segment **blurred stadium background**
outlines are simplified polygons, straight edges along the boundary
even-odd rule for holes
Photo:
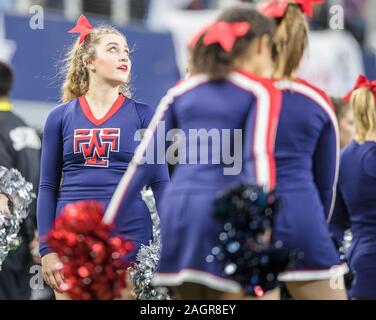
[[[132,52],[133,67],[132,76],[132,87],[135,98],[155,106],[166,91],[170,87],[181,77],[185,75],[186,63],[186,41],[192,33],[214,18],[222,7],[241,1],[231,0],[0,0],[0,59],[9,61],[13,66],[15,73],[15,83],[11,96],[15,105],[15,111],[29,124],[41,130],[48,111],[59,102],[59,89],[62,79],[59,73],[59,66],[69,45],[73,42],[76,36],[67,33],[81,13],[85,14],[94,25],[103,23],[115,25],[127,36]],[[317,5],[311,25],[312,29],[311,44],[300,74],[329,91],[331,95],[340,96],[350,89],[358,73],[365,73],[371,78],[376,78],[376,0],[327,0],[325,5]],[[31,25],[32,17],[43,7],[43,29],[33,29]],[[336,8],[339,4],[343,8],[344,30],[333,29],[332,22],[340,26],[341,14]],[[249,0],[244,2],[258,2]]]

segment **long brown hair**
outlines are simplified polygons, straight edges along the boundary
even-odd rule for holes
[[[251,25],[250,29],[244,36],[237,38],[237,39],[231,52],[227,52],[218,44],[213,44],[207,46],[203,44],[205,33],[201,36],[190,53],[190,69],[195,73],[204,73],[209,75],[211,79],[218,80],[223,79],[232,70],[234,60],[242,56],[246,51],[253,40],[264,35],[267,35],[271,38],[274,31],[274,23],[269,19],[257,12],[252,5],[243,4],[227,8],[219,17],[216,21],[235,22],[249,22]]]
[[[87,68],[85,65],[85,61],[89,59],[95,59],[96,52],[95,47],[99,42],[102,36],[108,34],[116,34],[126,38],[123,34],[114,27],[106,26],[102,26],[92,30],[80,45],[78,41],[74,42],[72,46],[66,55],[62,71],[65,79],[61,88],[61,101],[66,102],[83,95],[87,93],[89,86],[89,73]],[[129,85],[129,78],[128,82],[123,84],[120,89],[121,93],[128,97],[131,96]]]

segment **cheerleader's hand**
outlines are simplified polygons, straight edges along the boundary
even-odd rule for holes
[[[10,217],[11,215],[11,213],[9,207],[8,197],[5,195],[1,193],[0,194],[0,213],[4,214],[5,216]]]
[[[63,290],[61,288],[64,283],[64,276],[62,270],[62,263],[56,253],[49,253],[42,257],[41,260],[43,275],[46,284],[59,293],[63,293]]]

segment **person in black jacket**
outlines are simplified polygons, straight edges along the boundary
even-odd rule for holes
[[[24,178],[33,184],[33,190],[37,195],[37,188],[39,184],[39,170],[41,142],[37,132],[12,112],[13,107],[8,96],[13,83],[13,75],[11,67],[7,63],[0,62],[0,165],[9,168],[14,168],[20,171]],[[36,205],[34,200],[30,208],[29,216],[24,222],[21,229],[20,234],[22,241],[21,245],[15,250],[10,252],[3,264],[0,273],[0,299],[30,299],[32,290],[30,283],[30,267],[34,264],[31,252],[35,252],[34,244],[38,242],[35,241],[36,227]]]

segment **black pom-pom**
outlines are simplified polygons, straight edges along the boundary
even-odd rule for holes
[[[272,235],[274,215],[278,206],[278,202],[274,193],[266,193],[263,188],[242,183],[235,185],[218,195],[214,203],[214,215],[220,226],[218,232],[218,246],[212,249],[212,253],[223,265],[224,274],[241,284],[246,293],[253,296],[261,296],[267,291],[275,288],[278,284],[277,276],[299,258],[299,253],[295,250],[288,248],[280,241],[272,243]]]

